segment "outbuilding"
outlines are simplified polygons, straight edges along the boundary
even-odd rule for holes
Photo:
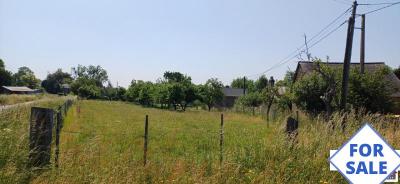
[[[239,97],[244,95],[245,94],[245,90],[242,88],[232,88],[227,86],[227,87],[222,88],[222,91],[224,95],[222,102],[219,104],[218,105],[218,106],[228,108],[230,108],[234,106],[235,102]]]
[[[2,94],[32,94],[36,93],[35,90],[33,90],[25,86],[2,86],[1,91]]]

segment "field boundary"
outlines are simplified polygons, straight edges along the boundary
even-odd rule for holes
[[[52,144],[55,144],[55,166],[58,167],[59,157],[59,149],[60,135],[64,120],[69,108],[70,108],[75,101],[69,98],[66,102],[54,109],[50,108],[35,107],[31,107],[30,125],[29,136],[29,158],[28,167],[33,168],[41,168],[50,164],[51,150]]]

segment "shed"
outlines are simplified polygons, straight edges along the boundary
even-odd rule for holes
[[[61,92],[64,94],[62,95],[66,95],[69,94],[71,90],[70,89],[70,85],[68,84],[62,84],[61,87]]]
[[[33,90],[25,86],[2,86],[1,93],[6,94],[31,94],[35,93],[35,90]]]
[[[234,88],[226,87],[222,89],[224,95],[223,100],[219,105],[219,106],[224,107],[233,107],[235,102],[239,97],[244,95],[245,92],[243,88]]]

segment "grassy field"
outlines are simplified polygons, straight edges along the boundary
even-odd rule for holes
[[[143,107],[121,102],[93,101],[79,101],[80,113],[77,112],[76,104],[69,112],[61,136],[60,169],[51,168],[41,173],[34,173],[27,171],[15,172],[12,167],[6,166],[0,171],[0,181],[7,181],[3,178],[19,177],[23,179],[10,183],[28,182],[33,183],[346,183],[338,172],[329,171],[328,155],[330,149],[336,149],[358,129],[364,121],[371,122],[395,148],[400,148],[400,143],[396,140],[400,137],[399,132],[389,125],[390,121],[374,115],[370,115],[359,118],[352,112],[348,117],[348,123],[345,133],[338,129],[332,129],[328,123],[319,118],[310,119],[301,114],[299,133],[297,143],[291,143],[287,138],[284,132],[284,116],[270,123],[258,117],[230,112],[225,113],[223,164],[219,163],[219,134],[220,112],[211,112],[191,110],[187,112],[177,112]],[[144,119],[146,114],[150,115],[148,164],[143,167],[143,139]],[[26,152],[22,154],[12,155],[5,161],[5,165],[14,160],[19,161],[15,164],[23,165],[23,160],[26,156]],[[25,140],[10,149],[27,149]],[[342,117],[336,113],[332,122],[338,124]],[[7,175],[11,172],[20,173],[20,175]],[[26,134],[20,129],[17,134]]]
[[[13,94],[11,95],[0,95],[0,105],[10,105],[27,102],[43,99],[47,99],[56,98],[58,97],[56,95],[42,94],[23,95],[19,95]]]

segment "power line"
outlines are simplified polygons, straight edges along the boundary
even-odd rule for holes
[[[311,48],[326,38],[336,31],[340,28],[346,23],[349,21],[347,20],[342,23],[337,27],[331,31],[319,40],[310,46],[309,48]]]
[[[351,7],[349,8],[335,19],[325,27],[319,32],[308,41],[306,42],[310,42],[321,34],[326,30],[332,25],[337,22],[340,18],[347,14],[351,9]],[[305,47],[305,44],[304,45]]]
[[[351,3],[343,0],[333,0],[333,1],[338,3],[347,5],[351,5]]]
[[[395,2],[397,3],[393,3],[388,5],[374,10],[364,13],[362,13],[366,15],[369,14],[382,10],[390,7],[395,5],[400,4],[400,2]]]
[[[348,13],[351,8],[349,8],[343,13],[333,21],[325,27],[308,41],[292,52],[279,62],[261,73],[247,76],[248,77],[259,76],[264,74],[290,61],[297,56],[299,51],[307,44],[320,35],[328,28],[332,25],[343,16]],[[395,5],[400,4],[400,2],[395,2],[391,3],[385,2],[387,3],[377,3],[359,4],[362,5],[383,5],[387,4],[388,5],[365,13],[362,13],[366,15],[373,13],[390,7]],[[314,43],[308,48],[310,48],[314,47],[316,45],[336,31],[346,23],[349,21],[345,21],[337,27],[324,36]],[[338,2],[340,2],[337,0],[333,0]]]
[[[385,2],[381,3],[362,3],[357,5],[368,5],[366,6],[373,5],[392,5],[393,4],[400,3],[400,2]]]
[[[292,59],[296,57],[301,50],[302,49],[308,44],[318,37],[323,33],[330,27],[334,24],[341,18],[348,13],[351,8],[352,7],[350,7],[342,13],[336,18],[326,26],[322,29],[315,35],[309,40],[305,43],[300,46],[299,47],[284,58],[281,60],[276,64],[264,71],[260,73],[246,76],[247,77],[249,78],[262,75],[274,69],[278,66],[279,66],[288,62]],[[324,36],[312,45],[313,46],[314,46],[331,34],[342,26],[345,22],[338,27]]]
[[[328,37],[335,32],[349,21],[345,21],[342,23],[337,27],[322,37],[317,41],[310,46],[309,49],[310,49]],[[263,74],[276,68],[291,61],[293,59],[297,57],[298,53],[296,53],[296,54],[292,56],[292,57],[287,60],[286,60],[278,65],[275,65],[267,70],[268,71],[264,71],[266,72],[261,74]]]

